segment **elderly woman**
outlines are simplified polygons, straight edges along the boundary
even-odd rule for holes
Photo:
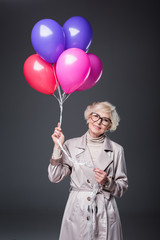
[[[122,240],[122,231],[120,219],[115,199],[115,197],[121,197],[127,189],[128,185],[123,147],[120,145],[110,140],[105,134],[108,131],[115,131],[119,123],[119,117],[114,106],[108,102],[96,102],[86,108],[84,115],[88,125],[88,131],[83,136],[67,140],[64,144],[64,136],[59,125],[56,127],[52,137],[54,144],[54,148],[48,169],[48,175],[51,182],[56,183],[62,181],[66,176],[70,175],[70,181],[71,189],[65,210],[62,222],[60,236],[60,240],[85,240],[89,239],[89,223],[92,222],[92,230],[91,239],[108,240]],[[92,208],[89,207],[92,199],[93,188],[97,182],[99,187]],[[73,161],[70,161],[56,140],[59,139],[59,140],[64,149]],[[93,167],[87,167],[86,162]],[[74,164],[74,160],[76,160],[76,164]],[[93,218],[91,222],[91,217]]]

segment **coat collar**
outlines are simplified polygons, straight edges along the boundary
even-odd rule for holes
[[[110,142],[110,140],[105,134],[105,139],[103,145],[103,147],[101,153],[97,159],[96,160],[95,167],[97,167],[102,170],[105,170],[110,164],[113,160],[114,159],[110,156],[114,156],[113,155],[109,153],[113,152],[113,150],[112,146]],[[87,134],[86,132],[83,136],[78,139],[76,146],[76,157],[83,159],[85,162],[85,159],[90,159],[91,164],[92,163],[91,156],[89,152],[89,150],[87,146],[86,139],[86,134]]]
[[[87,131],[82,137],[81,136],[77,142],[76,147],[80,149],[86,149],[87,142],[86,144]],[[113,151],[112,144],[111,146],[110,139],[105,135],[104,143],[103,146],[103,150],[106,151]]]

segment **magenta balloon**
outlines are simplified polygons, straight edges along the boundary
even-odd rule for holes
[[[73,92],[83,84],[88,76],[90,72],[90,61],[88,55],[82,50],[78,48],[71,48],[66,50],[60,55],[60,56],[57,61],[56,67],[56,71],[58,79],[59,82],[63,90],[66,94],[69,94]]]
[[[100,80],[103,70],[103,66],[101,60],[95,55],[90,53],[88,54],[87,54],[90,60],[91,68],[90,74],[89,75],[85,82],[77,89],[75,90],[78,91],[82,91],[88,89],[92,87]]]

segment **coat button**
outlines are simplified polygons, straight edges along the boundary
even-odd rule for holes
[[[87,197],[87,200],[90,201],[92,199],[89,197]]]
[[[91,180],[87,179],[87,182],[90,183],[90,181]]]
[[[89,221],[89,216],[87,216],[87,220]]]

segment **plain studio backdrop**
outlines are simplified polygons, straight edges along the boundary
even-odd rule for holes
[[[63,120],[62,127],[66,139],[81,136],[88,130],[83,115],[86,106],[95,101],[108,101],[115,105],[121,118],[120,124],[116,132],[108,134],[111,139],[124,147],[128,172],[129,186],[128,190],[122,198],[117,200],[123,228],[124,240],[158,239],[160,210],[159,183],[160,170],[159,145],[159,81],[159,11],[157,1],[103,1],[85,0],[78,1],[66,0],[0,0],[0,30],[1,34],[0,41],[1,52],[0,50],[1,116],[1,149],[0,172],[0,240],[58,240],[61,221],[69,192],[69,178],[58,184],[49,183],[47,170],[53,147],[51,136],[59,119],[59,106],[57,101],[54,97],[40,93],[31,88],[24,78],[23,71],[23,65],[26,59],[35,52],[30,41],[32,27],[41,19],[50,18],[56,21],[62,26],[66,20],[73,16],[81,16],[87,18],[93,29],[93,40],[89,52],[96,54],[103,62],[103,74],[99,82],[89,90],[73,93],[64,104]]]

